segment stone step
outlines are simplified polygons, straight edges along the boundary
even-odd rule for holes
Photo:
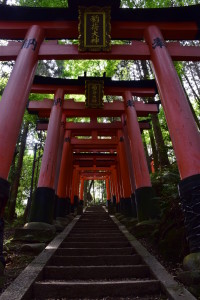
[[[67,282],[57,281],[35,282],[34,287],[35,299],[51,299],[53,298],[58,299],[62,298],[66,299],[70,299],[77,298],[77,299],[84,298],[96,298],[98,294],[98,299],[101,297],[113,297],[136,296],[151,295],[160,292],[160,285],[159,281],[155,280],[137,281],[131,280],[129,281],[115,281],[111,282],[105,281],[99,282],[87,281],[89,282],[81,281],[74,281]]]
[[[135,253],[134,249],[130,247],[126,247],[126,248],[86,248],[78,248],[80,249],[74,248],[60,248],[56,251],[56,255],[61,256],[89,256],[106,255],[110,255],[114,256],[115,255],[130,255]]]
[[[79,221],[81,223],[86,223],[84,222],[92,223],[90,222],[97,223],[109,223],[114,224],[114,222],[109,218],[103,217],[99,218],[95,217],[97,218],[88,218],[90,217],[86,218],[82,217]]]
[[[61,247],[66,248],[116,248],[130,247],[130,243],[127,241],[123,241],[125,242],[63,242],[61,245]]]
[[[116,243],[118,242],[122,242],[126,241],[127,243],[127,239],[124,237],[122,237],[118,238],[114,237],[110,236],[112,237],[68,237],[63,241],[68,242],[113,242],[111,243],[116,242]]]
[[[72,233],[71,235],[71,233],[67,236],[70,237],[84,237],[82,238],[89,237],[109,237],[107,238],[111,237],[120,238],[125,236],[121,233],[111,233],[113,234],[105,233],[89,233],[85,234],[77,233]]]
[[[81,257],[77,256],[56,256],[58,255],[53,256],[49,262],[50,267],[51,266],[98,266],[107,265],[111,266],[112,265],[137,265],[141,263],[141,258],[138,254],[135,254],[131,255],[117,255],[113,256],[113,255],[82,256]]]
[[[74,228],[71,232],[72,235],[73,233],[80,234],[84,234],[93,233],[102,234],[104,233],[112,235],[114,233],[119,233],[119,230],[116,229],[112,230],[114,229],[110,230],[100,229],[96,230],[92,229],[88,229],[80,228],[76,229]]]
[[[104,225],[96,226],[96,224],[92,225],[82,225],[76,224],[78,225],[75,225],[74,229],[84,229],[82,228],[87,229],[91,229],[95,230],[102,229],[106,230],[109,229],[107,230],[112,229],[110,230],[115,229],[120,230],[115,226],[117,225]]]
[[[71,266],[66,267],[62,266],[49,266],[45,267],[44,272],[44,280],[50,279],[55,280],[85,280],[89,279],[96,280],[108,279],[137,278],[150,278],[150,272],[148,267],[144,265],[133,265],[131,266],[75,266],[71,267]]]

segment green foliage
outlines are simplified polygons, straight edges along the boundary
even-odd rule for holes
[[[47,0],[18,0],[19,5],[22,6],[39,7],[67,7],[68,5],[68,1],[66,0],[55,0],[51,1]]]

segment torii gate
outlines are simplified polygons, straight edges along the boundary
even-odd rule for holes
[[[102,125],[97,123],[96,117],[120,117],[127,111],[131,112],[127,123],[130,131],[136,131],[130,138],[132,143],[132,147],[137,154],[132,153],[135,164],[134,173],[135,173],[136,189],[132,189],[132,196],[137,194],[136,198],[138,211],[138,215],[140,220],[155,216],[154,209],[155,204],[151,200],[153,194],[141,137],[139,125],[137,120],[137,116],[146,116],[150,113],[158,113],[158,104],[146,104],[142,102],[134,102],[134,109],[132,106],[132,101],[128,99],[128,105],[124,105],[122,101],[115,101],[112,103],[105,103],[103,108],[95,109],[85,108],[85,103],[76,103],[72,100],[67,100],[59,107],[63,114],[68,117],[92,116],[90,126],[92,130],[93,140],[87,140],[81,141],[72,137],[72,130],[70,130],[70,144],[74,150],[79,149],[91,150],[91,143],[93,150],[101,149],[102,152],[112,148],[119,143],[113,139],[107,140],[98,140],[95,128],[99,129]],[[58,139],[58,130],[53,125],[48,130],[47,141],[50,134],[51,143],[45,148],[39,181],[35,199],[37,203],[34,207],[36,212],[31,214],[31,221],[43,221],[47,219],[43,215],[38,216],[38,210],[44,214],[46,205],[53,205],[54,192],[54,183],[50,180],[49,168],[55,170],[55,167],[50,167],[51,163],[55,166],[56,152],[54,159],[51,150],[55,144],[54,140]],[[108,78],[103,78],[104,82],[104,93],[110,95],[123,95],[127,92],[134,95],[146,97],[155,95],[157,91],[154,80],[138,81],[112,81]],[[89,77],[80,77],[76,80],[57,79],[40,77],[36,77],[31,90],[38,93],[54,92],[58,90],[66,91],[71,94],[81,94],[85,93],[85,81]],[[55,107],[55,101],[45,99],[44,101],[31,101],[28,107],[29,113],[37,113],[40,117],[45,118],[50,116],[49,127],[52,122],[55,123],[53,111]],[[131,210],[131,204],[130,200],[131,192],[130,188],[122,193],[121,202],[126,202],[127,210]],[[62,197],[58,196],[63,199],[64,190],[64,185],[62,191]],[[148,210],[143,209],[148,202]],[[140,172],[137,167],[138,161],[140,164]],[[128,168],[124,174],[128,177]],[[135,122],[134,126],[130,125],[129,122]],[[124,187],[127,181],[124,176]],[[44,188],[46,188],[47,193],[46,197]],[[65,128],[68,129],[68,124],[66,123]],[[49,201],[50,193],[52,201]],[[42,204],[43,209],[39,209]],[[61,177],[64,178],[64,172]],[[65,203],[63,200],[59,203]],[[104,127],[109,125],[104,124]],[[122,141],[121,145],[125,144]],[[135,203],[132,204],[135,208]],[[61,117],[61,113],[58,115]],[[140,158],[138,155],[140,152]]]
[[[78,52],[78,47],[73,45],[55,45],[42,43],[44,39],[78,39],[78,5],[84,2],[85,6],[92,6],[95,2],[91,0],[69,0],[69,9],[47,9],[0,6],[0,38],[25,41],[21,43],[12,44],[0,48],[0,54],[1,60],[17,59],[0,104],[0,186],[1,220],[1,236],[3,228],[3,211],[9,195],[9,184],[7,180],[9,171],[29,92],[30,92],[38,59],[90,59],[94,58],[107,59],[151,59],[153,66],[154,72],[177,160],[181,179],[179,189],[186,221],[186,225],[191,252],[200,252],[200,243],[198,238],[200,231],[199,195],[200,177],[200,140],[198,131],[185,95],[173,64],[172,60],[199,60],[200,54],[199,47],[183,47],[176,43],[165,43],[165,40],[194,40],[199,39],[199,23],[200,5],[160,9],[123,9],[119,8],[120,1],[96,0],[94,5],[101,6],[110,5],[112,18],[111,25],[111,35],[112,39],[144,40],[145,42],[132,41],[132,45],[113,45],[110,52],[106,53]],[[127,109],[127,116],[135,113],[132,102],[126,102],[130,105]],[[63,92],[60,88],[56,93],[56,97],[63,98]],[[124,96],[126,101],[131,100],[132,96],[128,91]],[[12,114],[17,111],[16,117]],[[135,124],[130,122],[129,127]]]

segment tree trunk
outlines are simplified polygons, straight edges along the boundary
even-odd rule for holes
[[[160,165],[161,168],[166,166],[170,166],[169,161],[163,138],[158,117],[158,115],[151,115],[152,122],[154,134],[156,142],[158,153]],[[144,75],[144,79],[148,79],[149,78],[149,74],[148,67],[146,61],[141,61],[141,64]]]
[[[153,128],[155,138],[156,142],[156,144],[158,152],[159,161],[161,169],[166,166],[168,166],[170,165],[166,149],[163,138],[162,133],[160,126],[159,120],[157,115],[153,115],[153,113],[151,116]]]
[[[156,147],[155,141],[152,129],[150,130],[149,131],[149,135],[151,143],[152,153],[152,158],[154,162],[154,168],[156,172],[157,172],[159,168],[158,153]]]
[[[148,167],[150,174],[151,172],[151,170],[150,159],[148,151],[146,142],[144,134],[142,134],[143,143],[146,157]]]
[[[183,85],[183,88],[188,101],[189,107],[190,105],[191,111],[192,113],[198,128],[200,131],[200,123],[198,119],[191,103],[188,95],[184,87]]]
[[[28,132],[29,124],[25,122],[23,132],[21,138],[21,143],[20,147],[18,160],[16,168],[14,180],[11,187],[10,199],[8,209],[8,220],[11,221],[14,219],[15,214],[16,202],[17,196],[20,180],[21,172],[23,163],[23,159],[25,150],[27,136]]]

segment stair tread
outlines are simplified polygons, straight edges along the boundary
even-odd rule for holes
[[[78,284],[87,285],[100,285],[105,284],[103,285],[120,284],[124,284],[122,283],[129,284],[138,283],[138,282],[142,284],[143,282],[146,283],[151,283],[151,284],[155,283],[159,283],[159,281],[155,279],[135,279],[135,278],[132,280],[128,279],[128,281],[125,277],[125,279],[117,280],[103,280],[105,279],[99,280],[91,280],[93,279],[87,280],[72,280],[68,281],[64,280],[46,280],[38,281],[34,284],[48,285],[47,284],[67,285],[74,285],[74,282],[77,286]]]

